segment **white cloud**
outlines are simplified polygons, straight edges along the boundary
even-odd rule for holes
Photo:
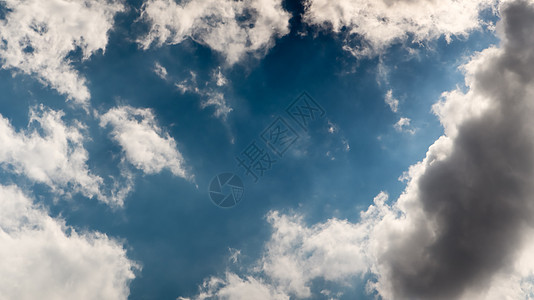
[[[0,186],[0,247],[0,299],[41,299],[45,300],[60,299],[127,299],[129,292],[129,284],[135,277],[133,271],[139,267],[127,258],[125,249],[120,243],[104,234],[96,232],[78,232],[65,224],[64,220],[51,218],[44,209],[36,205],[15,186]]]
[[[367,271],[370,263],[365,253],[368,235],[367,224],[353,224],[345,220],[333,219],[323,223],[308,227],[299,215],[283,215],[277,212],[271,212],[268,216],[268,220],[274,230],[270,239],[266,245],[263,256],[255,265],[253,275],[249,275],[243,278],[231,272],[227,272],[224,279],[215,277],[211,277],[202,284],[201,293],[193,299],[204,299],[208,296],[220,295],[216,291],[236,291],[245,284],[265,291],[270,290],[271,295],[277,293],[284,299],[289,299],[290,294],[300,300],[312,297],[310,287],[314,279],[320,278],[340,284],[349,284],[354,277]],[[261,297],[253,299],[279,299],[274,297]],[[386,196],[380,194],[380,202]],[[232,297],[227,299],[236,299]]]
[[[331,134],[333,134],[339,131],[339,130],[338,126],[329,120],[328,121],[328,132]]]
[[[310,285],[312,280],[319,278],[340,283],[348,283],[353,276],[365,271],[368,265],[362,252],[361,244],[365,242],[363,232],[359,231],[357,226],[343,220],[333,219],[323,224],[318,224],[307,228],[299,216],[293,216],[281,215],[275,211],[268,215],[268,220],[273,227],[273,233],[269,242],[267,243],[265,253],[260,263],[262,271],[272,280],[276,283],[278,288],[300,298],[307,298],[311,296]]]
[[[350,145],[347,139],[343,139],[342,142],[343,143],[344,149],[346,152],[350,151]]]
[[[241,254],[241,250],[236,249],[232,248],[229,248],[230,255],[229,260],[233,262],[233,263],[237,263]]]
[[[413,135],[414,133],[415,135],[415,129],[411,128],[411,119],[409,118],[403,117],[402,116],[396,124],[394,124],[395,131],[396,130],[399,132],[406,132]]]
[[[365,254],[368,235],[368,224],[353,224],[345,220],[334,219],[308,227],[299,215],[283,215],[275,211],[268,214],[268,220],[274,230],[271,237],[267,243],[262,257],[255,265],[252,274],[243,278],[231,272],[227,272],[224,279],[212,277],[205,281],[202,286],[202,292],[193,299],[205,299],[204,297],[216,295],[216,291],[230,290],[235,291],[245,284],[256,287],[261,284],[262,290],[270,290],[271,295],[277,293],[286,300],[291,295],[299,299],[312,298],[310,287],[314,279],[320,278],[340,284],[349,284],[354,277],[368,271],[369,259]],[[387,196],[382,193],[375,201],[383,201]],[[278,299],[273,297],[261,297],[253,299]]]
[[[199,95],[204,93],[199,89],[199,88],[197,84],[197,75],[194,71],[189,71],[190,77],[191,78],[187,78],[179,82],[175,83],[175,86],[179,89],[182,94],[184,94],[188,92],[199,94]]]
[[[159,77],[164,80],[168,79],[167,78],[168,73],[165,67],[164,67],[158,62],[156,62],[154,66],[154,71],[158,77]]]
[[[201,108],[214,107],[214,116],[223,119],[221,120],[226,120],[229,113],[233,110],[228,104],[225,98],[223,93],[208,91],[204,96],[208,98],[201,103]]]
[[[402,132],[411,134],[411,135],[415,134],[416,130],[416,129],[411,126],[411,119],[406,117],[401,117],[393,126],[397,132]],[[392,112],[397,113],[398,113],[399,100],[398,100],[393,97],[393,93],[392,90],[388,90],[385,96],[385,102],[390,108]]]
[[[221,69],[220,67],[216,69],[218,70],[214,70],[213,75],[213,79],[216,83],[216,85],[220,87],[228,84],[228,81],[221,71]]]
[[[264,55],[273,45],[275,39],[289,33],[289,23],[290,15],[282,7],[282,0],[246,0],[242,1],[224,0],[191,0],[178,4],[173,0],[149,0],[143,5],[141,18],[150,24],[150,32],[138,42],[146,49],[153,44],[160,46],[164,44],[180,44],[185,38],[190,38],[199,43],[207,46],[223,55],[229,65],[236,63],[247,54]]]
[[[121,2],[103,0],[85,1],[49,0],[45,1],[35,0],[6,0],[1,2],[5,6],[7,13],[5,19],[0,21],[0,36],[2,43],[0,50],[0,56],[3,68],[15,69],[27,74],[36,76],[43,84],[49,85],[60,93],[80,104],[87,105],[90,94],[86,86],[86,81],[71,65],[67,57],[72,51],[80,49],[82,53],[82,59],[86,60],[97,51],[106,49],[108,31],[113,27],[113,18],[116,13],[124,9]]]
[[[325,142],[326,150],[327,148],[325,155],[331,160],[337,160],[337,155],[341,152],[346,152],[350,151],[350,145],[348,140],[343,133],[343,130],[336,124],[330,120],[327,120],[327,126],[326,130],[329,134]]]
[[[154,114],[150,109],[136,108],[129,106],[122,106],[111,109],[100,117],[100,126],[104,127],[110,125],[112,129],[111,136],[123,149],[126,159],[137,168],[148,174],[154,174],[160,172],[164,169],[170,170],[174,175],[186,178],[190,178],[184,167],[184,160],[181,154],[178,150],[175,140],[166,132],[161,129],[156,122]]]
[[[197,300],[212,299],[221,299],[244,300],[254,299],[261,300],[290,300],[289,296],[277,290],[272,286],[259,279],[250,276],[245,278],[242,278],[233,273],[227,272],[224,279],[213,277],[205,281],[199,294],[193,298],[178,297],[179,300],[189,300],[193,299]]]
[[[388,90],[385,97],[385,102],[390,108],[392,112],[396,113],[398,112],[399,100],[394,98],[392,90]]]
[[[50,186],[54,192],[68,197],[73,193],[80,193],[89,198],[96,197],[100,200],[112,205],[121,205],[129,187],[122,187],[116,186],[109,196],[102,192],[103,180],[99,176],[92,174],[87,165],[88,154],[84,146],[86,131],[85,126],[78,122],[68,125],[62,120],[63,112],[50,110],[42,107],[30,109],[30,121],[29,128],[24,131],[16,131],[7,119],[0,115],[0,163],[4,171],[26,176],[30,180]]]
[[[414,43],[424,42],[443,36],[450,40],[451,36],[467,36],[470,31],[480,28],[483,22],[479,19],[479,14],[483,9],[488,8],[495,4],[497,0],[447,0],[441,1],[413,0],[409,1],[403,0],[307,0],[304,21],[309,24],[329,28],[338,33],[346,28],[348,36],[344,48],[359,57],[379,54],[395,43],[402,42],[412,35]]]

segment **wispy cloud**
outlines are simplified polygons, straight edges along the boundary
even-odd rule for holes
[[[399,100],[393,97],[393,92],[391,89],[387,91],[385,98],[385,102],[390,108],[392,112],[397,113],[398,111],[399,104]]]
[[[164,67],[158,62],[156,62],[154,66],[154,71],[158,77],[159,77],[164,80],[168,79],[167,78],[168,73],[165,67]]]
[[[212,115],[226,122],[228,116],[232,111],[233,109],[228,102],[224,92],[229,82],[229,81],[223,74],[220,67],[212,71],[211,76],[211,80],[200,84],[197,79],[197,73],[193,71],[189,70],[189,76],[190,77],[175,81],[174,86],[183,94],[188,93],[198,95],[200,98],[200,106],[202,109],[211,108],[215,109]],[[165,76],[160,78],[171,81],[174,80],[171,75],[168,75],[165,68],[157,63],[155,68],[158,70],[165,70]]]

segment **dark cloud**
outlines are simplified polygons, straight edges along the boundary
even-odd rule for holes
[[[477,66],[471,79],[470,90],[465,100],[472,100],[476,97],[484,97],[490,107],[480,115],[468,118],[458,125],[451,152],[446,158],[429,165],[417,180],[417,192],[428,226],[433,227],[434,236],[428,244],[413,243],[413,238],[408,238],[396,248],[391,249],[384,257],[389,268],[389,280],[396,299],[454,299],[462,297],[466,291],[486,288],[495,274],[513,264],[517,250],[521,246],[523,230],[533,219],[534,145],[532,119],[534,64],[534,5],[525,0],[503,5],[499,31],[502,38],[502,45],[498,52],[485,54],[483,63]],[[424,247],[421,258],[405,257],[405,253],[420,253],[418,247]],[[414,264],[406,269],[406,259]]]

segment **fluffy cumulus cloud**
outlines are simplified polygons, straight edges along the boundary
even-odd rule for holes
[[[417,0],[307,0],[304,21],[309,24],[332,29],[335,32],[345,31],[347,37],[345,49],[357,56],[370,56],[378,54],[392,44],[407,39],[410,35],[415,43],[429,40],[444,36],[449,39],[453,36],[465,36],[472,30],[479,28],[482,24],[479,15],[482,10],[489,8],[497,2],[496,0],[449,0],[439,1]]]
[[[160,172],[164,169],[170,170],[174,175],[186,178],[190,178],[186,171],[182,155],[177,148],[175,140],[158,126],[153,113],[150,109],[140,108],[134,108],[130,106],[122,106],[111,109],[100,117],[100,125],[103,127],[110,126],[112,129],[111,133],[112,139],[116,141],[123,149],[126,159],[137,168],[148,174],[154,174]]]
[[[233,295],[224,299],[240,299],[237,293],[239,286],[245,286],[264,296],[253,299],[288,299],[292,296],[302,300],[312,297],[311,286],[313,280],[320,278],[341,284],[349,284],[354,277],[367,271],[370,263],[363,246],[368,238],[367,224],[353,224],[345,220],[333,219],[326,222],[308,227],[299,215],[285,215],[275,211],[270,213],[267,218],[273,229],[272,235],[265,247],[264,254],[251,269],[252,274],[243,277],[231,272],[227,272],[224,278],[212,277],[205,281],[201,287],[201,292],[193,299],[205,299],[212,296]],[[227,294],[229,291],[236,291],[236,294]],[[380,195],[381,200],[386,195]]]
[[[314,279],[320,278],[329,282],[342,283],[365,274],[372,274],[367,286],[369,292],[374,292],[386,299],[526,299],[534,295],[534,241],[532,237],[534,232],[534,123],[531,116],[534,112],[534,56],[532,52],[534,45],[534,3],[527,1],[508,1],[500,7],[502,18],[497,29],[502,41],[500,46],[487,49],[478,54],[464,67],[467,88],[445,93],[434,109],[445,128],[445,134],[430,147],[424,159],[410,168],[406,176],[408,182],[405,191],[397,200],[390,204],[386,193],[380,193],[356,223],[334,219],[310,226],[303,223],[298,215],[285,215],[274,212],[269,215],[273,233],[261,257],[248,276],[263,279],[273,290],[300,298],[309,298]],[[226,289],[230,288],[231,281],[221,279]],[[252,281],[246,277],[240,281]]]
[[[0,3],[6,13],[5,19],[0,20],[0,56],[3,68],[10,69],[37,77],[43,83],[81,104],[86,104],[90,97],[90,93],[86,86],[86,80],[71,65],[69,55],[77,50],[81,51],[83,60],[88,59],[91,55],[100,50],[104,50],[107,44],[108,32],[113,27],[113,16],[124,8],[120,1],[96,0],[92,1],[76,0],[51,0],[47,1],[33,0],[5,0]]]
[[[0,186],[0,247],[0,299],[7,299],[117,299],[127,299],[129,292],[129,284],[134,278],[134,271],[139,267],[127,258],[125,249],[120,243],[104,234],[96,232],[85,232],[81,233],[66,225],[64,221],[50,217],[42,207],[36,205],[16,186]]]
[[[246,54],[263,55],[272,47],[276,38],[286,35],[289,31],[289,24],[290,14],[283,9],[281,0],[246,0],[242,1],[224,0],[195,0],[183,1],[179,4],[174,0],[149,0],[143,5],[141,18],[150,24],[150,32],[138,42],[146,49],[153,44],[160,46],[164,44],[177,44],[188,38],[207,46],[223,55],[229,65],[236,63]]]
[[[24,176],[34,182],[46,184],[57,194],[68,196],[73,193],[80,193],[89,198],[95,197],[111,205],[121,205],[126,193],[122,187],[109,193],[103,193],[104,186],[102,178],[92,173],[87,166],[89,156],[84,146],[86,129],[80,122],[73,122],[67,125],[63,120],[63,112],[51,110],[42,106],[30,109],[30,120],[28,129],[17,131],[8,120],[0,115],[0,165],[4,171]]]
[[[214,299],[221,299],[244,300],[252,299],[267,300],[288,300],[291,298],[282,291],[278,291],[276,288],[260,279],[249,276],[245,278],[242,278],[235,274],[230,272],[227,272],[224,279],[216,277],[213,277],[203,283],[202,290],[198,295],[194,297],[195,300]],[[179,297],[178,300],[191,300],[191,298]]]
[[[273,234],[266,246],[265,254],[260,262],[261,269],[276,285],[280,289],[299,298],[307,298],[311,297],[310,283],[315,279],[320,278],[341,283],[348,283],[351,277],[366,270],[367,263],[362,251],[361,245],[365,237],[362,230],[347,221],[332,219],[325,223],[307,227],[298,215],[282,215],[276,212],[268,214],[268,220],[273,228]]]

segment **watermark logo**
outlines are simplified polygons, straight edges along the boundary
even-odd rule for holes
[[[270,153],[263,148],[257,145],[254,140],[245,150],[241,152],[240,156],[235,157],[239,167],[243,167],[246,175],[252,176],[255,183],[260,179],[258,178],[263,177],[265,172],[271,169],[276,160],[272,159]]]
[[[324,117],[326,112],[307,92],[303,92],[300,96],[295,99],[286,110],[286,112],[296,123],[300,125],[303,130],[308,131],[308,125],[310,122]]]
[[[279,116],[274,122],[261,133],[261,138],[278,156],[282,157],[285,152],[298,140],[299,136],[295,130],[283,119]]]
[[[267,172],[271,170],[274,164],[283,159],[284,154],[302,137],[299,133],[306,134],[311,123],[325,117],[326,111],[306,92],[302,92],[285,110],[286,116],[276,115],[275,120],[268,125],[259,135],[259,141],[255,139],[235,157],[237,167],[243,170],[245,176],[251,177],[256,184]],[[212,200],[217,206],[227,208],[236,205],[241,199],[243,195],[243,184],[240,178],[236,175],[232,173],[223,173],[214,178],[210,185],[210,196]],[[229,192],[222,192],[223,185],[233,182],[230,186]]]
[[[214,204],[222,208],[229,208],[234,206],[240,202],[243,196],[244,190],[244,186],[242,180],[236,175],[232,173],[222,173],[212,178],[209,188],[209,194],[211,199]]]

